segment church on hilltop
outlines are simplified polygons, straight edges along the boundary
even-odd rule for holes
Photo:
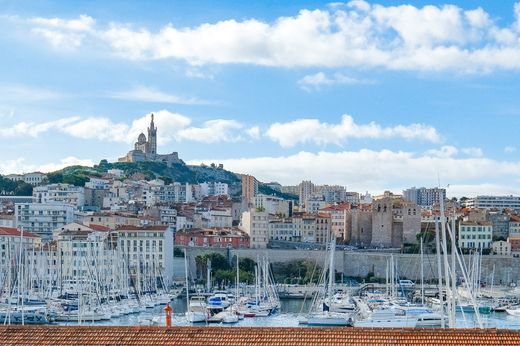
[[[142,133],[138,136],[137,141],[134,145],[134,149],[129,151],[127,155],[118,159],[119,162],[141,162],[145,161],[154,162],[162,162],[170,166],[175,163],[182,163],[178,156],[178,152],[173,152],[169,154],[157,154],[157,128],[154,124],[154,116],[152,112],[150,125],[148,128],[148,139],[144,133]]]

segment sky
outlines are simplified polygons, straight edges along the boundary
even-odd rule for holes
[[[219,1],[217,7],[213,1],[58,1],[0,0],[0,174],[55,170],[71,164],[94,165],[104,158],[114,162],[132,148],[140,132],[145,132],[152,112],[156,118],[159,154],[176,151],[187,164],[222,163],[227,170],[250,174],[265,182],[274,181],[293,186],[302,180],[346,186],[347,190],[377,194],[387,190],[399,193],[410,186],[447,187],[449,196],[459,197],[485,194],[520,195],[520,4],[513,1],[459,1],[450,3],[431,1],[326,2],[312,1]]]

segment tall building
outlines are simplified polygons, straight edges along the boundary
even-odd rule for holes
[[[85,205],[85,191],[84,187],[75,186],[70,184],[66,184],[56,183],[58,184],[53,184],[38,186],[33,189],[33,203],[49,203],[68,204],[72,205],[76,207],[81,207]]]
[[[313,194],[315,190],[315,186],[314,185],[311,181],[303,181],[298,185],[299,189],[299,204],[301,205],[306,203],[308,197],[309,197]]]
[[[148,139],[143,132],[139,135],[134,145],[134,149],[129,151],[127,155],[118,159],[119,162],[130,162],[149,161],[166,163],[169,167],[174,164],[183,162],[179,159],[177,151],[169,154],[157,154],[157,128],[154,123],[154,115],[151,113],[151,121],[149,126],[147,129],[148,135]]]
[[[241,222],[239,228],[243,231],[249,235],[251,248],[266,248],[269,240],[269,214],[266,212],[260,212],[252,209],[242,213]]]
[[[441,199],[444,200],[446,199],[446,190],[439,188],[426,188],[424,187],[418,188],[413,187],[403,191],[403,198],[418,205],[422,207],[430,207],[434,205],[438,205]]]
[[[258,182],[254,176],[250,175],[241,175],[242,191],[242,199],[248,203],[252,203],[252,198],[256,196],[258,193]]]

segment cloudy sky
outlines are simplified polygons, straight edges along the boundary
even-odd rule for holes
[[[396,192],[411,186],[448,186],[450,196],[484,194],[520,194],[520,4],[512,1],[460,1],[450,4],[415,0],[412,5],[396,1],[330,3],[314,1],[220,1],[217,9],[212,1],[58,1],[0,0],[0,112],[1,174],[39,170],[47,171],[71,164],[93,164],[104,158],[114,160],[128,152],[139,133],[146,130],[150,112],[156,113],[160,153],[175,151],[188,163],[223,163],[228,170],[252,174],[261,180],[293,185],[306,178],[318,183],[341,184],[354,191],[378,193],[388,188]]]

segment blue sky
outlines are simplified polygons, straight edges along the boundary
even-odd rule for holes
[[[0,1],[0,106],[1,174],[38,170],[52,170],[68,164],[93,164],[104,158],[115,160],[131,148],[138,134],[145,131],[151,111],[157,114],[160,153],[175,151],[188,163],[221,162],[230,170],[256,175],[260,180],[294,184],[303,179],[346,186],[349,190],[378,193],[386,189],[397,191],[410,186],[450,185],[449,194],[457,196],[487,193],[520,194],[520,170],[518,130],[520,126],[520,5],[512,1],[462,1],[450,3],[417,0],[411,5],[397,1],[331,3],[312,1],[261,2],[225,1],[217,3],[206,1],[106,2]]]

